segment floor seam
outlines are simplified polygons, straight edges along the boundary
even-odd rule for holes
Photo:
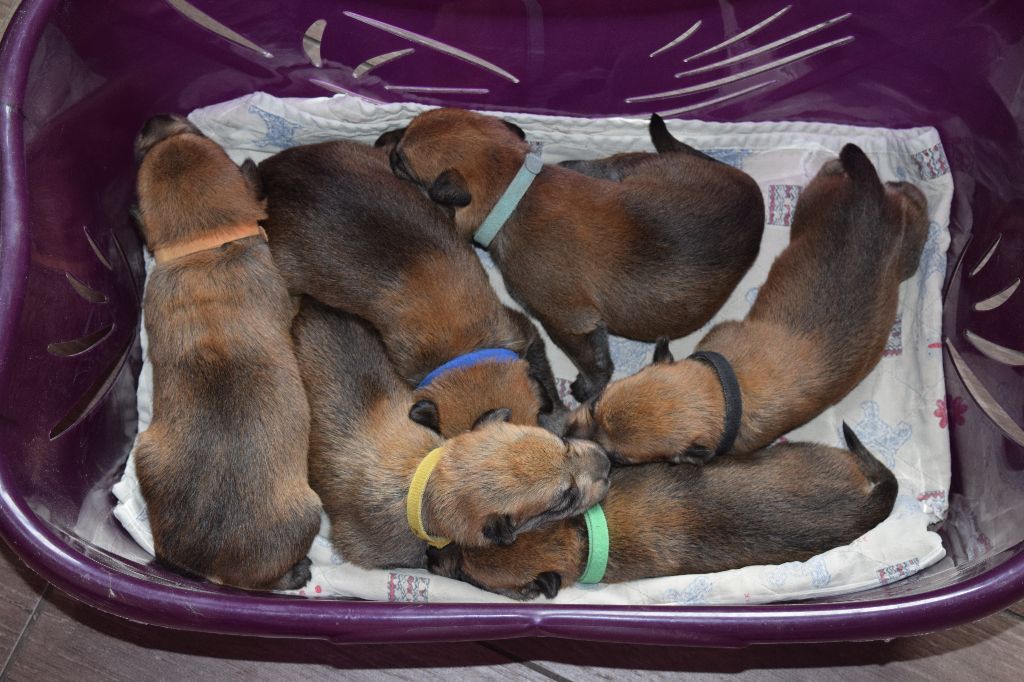
[[[503,649],[499,646],[486,642],[478,642],[478,644],[491,651],[502,655],[514,662],[524,666],[557,682],[572,682],[572,680],[561,675],[535,662],[521,657]]]
[[[48,582],[41,592],[37,601],[25,622],[4,663],[2,669],[0,669],[0,682],[6,680],[9,668],[19,651],[26,636],[38,618],[38,616],[51,589],[51,585]]]
[[[1005,609],[1005,613],[1009,614],[1013,618],[1020,621],[1024,622],[1024,614],[1020,613],[1016,611],[1012,608],[1007,608],[1009,609]]]

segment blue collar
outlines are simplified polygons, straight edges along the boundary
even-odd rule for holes
[[[512,362],[519,359],[519,355],[510,350],[502,348],[487,348],[473,351],[456,357],[446,362],[430,372],[417,384],[417,389],[424,388],[441,376],[455,370],[489,362]]]
[[[483,222],[473,235],[473,239],[484,248],[488,247],[514,211],[543,167],[541,156],[543,144],[539,142],[532,142],[522,166]]]

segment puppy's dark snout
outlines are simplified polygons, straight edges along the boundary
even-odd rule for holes
[[[151,148],[159,142],[174,135],[183,133],[202,134],[188,119],[182,116],[173,114],[162,114],[151,117],[144,125],[135,142],[135,153],[136,161],[139,162]]]

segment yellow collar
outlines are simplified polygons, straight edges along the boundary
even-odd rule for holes
[[[227,243],[250,237],[259,236],[266,242],[268,237],[262,227],[254,223],[246,223],[223,229],[208,235],[184,242],[175,243],[154,250],[153,255],[158,264],[167,262],[202,251],[215,249]]]
[[[425,529],[422,516],[422,509],[423,497],[429,477],[437,465],[443,453],[443,446],[434,449],[423,458],[414,473],[407,496],[407,520],[410,527],[417,537],[423,540],[436,549],[440,549],[450,544],[450,540],[429,535]]]

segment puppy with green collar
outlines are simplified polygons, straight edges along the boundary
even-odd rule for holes
[[[812,443],[785,443],[748,454],[719,459],[704,466],[657,464],[612,469],[612,484],[604,501],[584,514],[525,533],[508,547],[467,548],[454,545],[428,551],[428,568],[433,572],[520,600],[555,596],[561,588],[577,583],[620,582],[664,576],[715,572],[748,566],[805,560],[832,548],[849,544],[889,516],[899,489],[894,475],[862,445],[853,432],[843,425],[849,451]]]

